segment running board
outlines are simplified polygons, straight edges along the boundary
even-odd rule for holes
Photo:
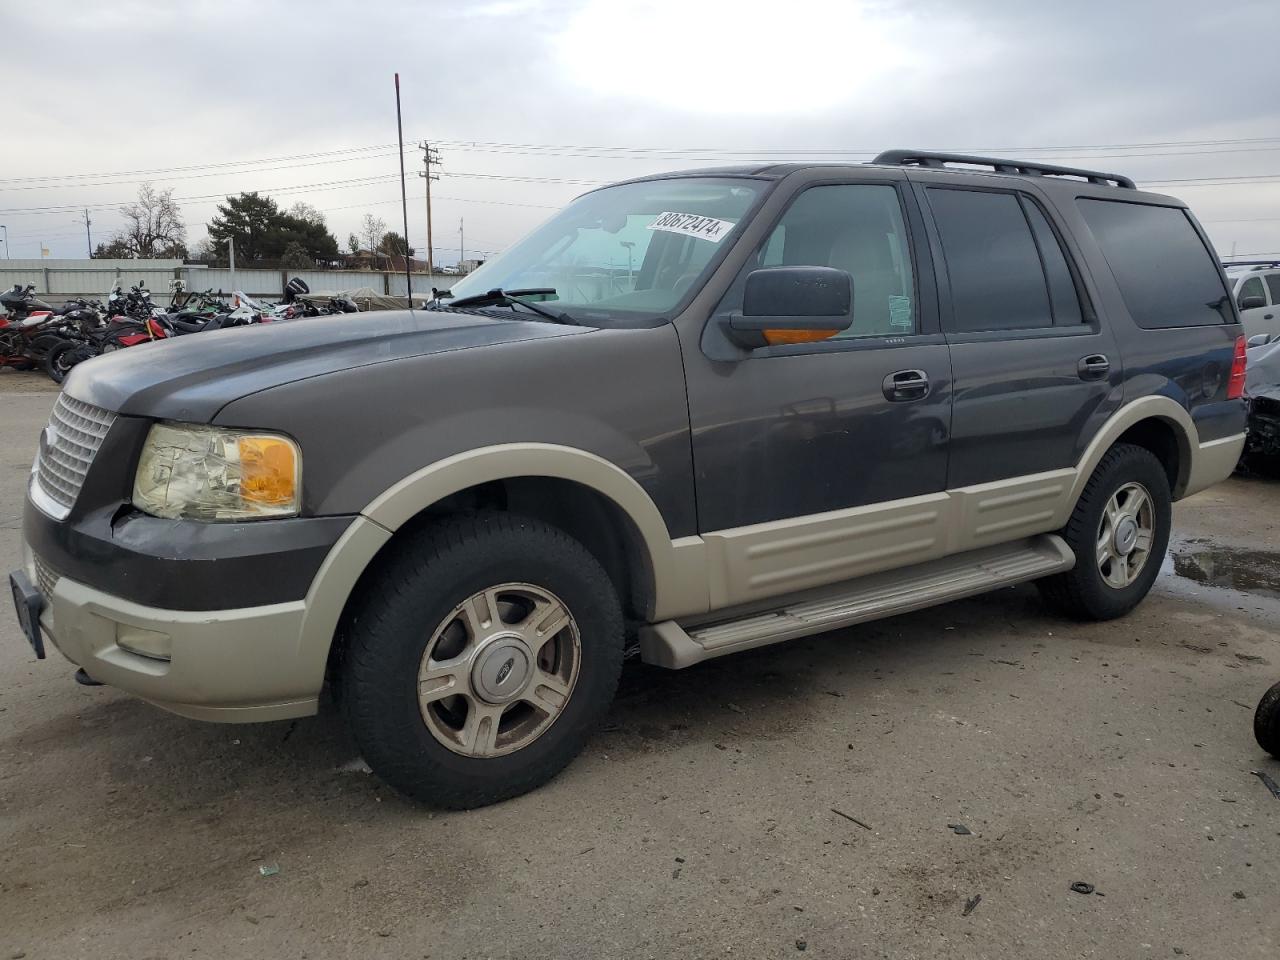
[[[1076,563],[1073,553],[1059,535],[1047,534],[869,576],[817,594],[812,592],[779,608],[762,612],[753,612],[736,619],[685,627],[671,620],[643,627],[640,634],[640,652],[645,662],[674,669],[686,667],[703,660],[928,607],[1068,570]]]

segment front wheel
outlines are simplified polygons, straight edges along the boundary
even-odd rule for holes
[[[1108,620],[1127,614],[1145,597],[1159,572],[1170,538],[1172,512],[1169,482],[1163,466],[1149,450],[1132,444],[1118,444],[1106,453],[1089,480],[1061,534],[1076,556],[1076,564],[1070,571],[1037,581],[1043,596],[1061,612],[1081,620]]]
[[[396,542],[371,575],[368,595],[356,606],[343,629],[342,698],[355,739],[372,770],[405,795],[447,808],[470,809],[521,794],[549,780],[577,755],[613,700],[623,657],[623,623],[618,597],[604,569],[582,545],[552,526],[508,514],[484,513],[446,521]]]

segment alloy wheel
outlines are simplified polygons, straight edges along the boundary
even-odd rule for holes
[[[562,713],[573,692],[581,662],[581,635],[568,606],[548,590],[528,583],[505,583],[477,592],[455,607],[433,631],[422,656],[417,681],[418,703],[423,720],[435,739],[454,752],[471,757],[495,757],[524,748],[544,733]]]

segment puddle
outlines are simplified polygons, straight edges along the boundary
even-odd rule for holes
[[[1250,550],[1240,550],[1215,546],[1188,546],[1171,552],[1173,574],[1200,584],[1280,600],[1280,553]]]

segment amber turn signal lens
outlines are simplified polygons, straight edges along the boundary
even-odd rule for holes
[[[770,345],[782,345],[815,342],[831,338],[840,331],[833,329],[808,329],[804,330],[784,329],[767,329],[762,332],[766,343]]]
[[[240,496],[246,500],[268,505],[291,503],[295,498],[298,472],[295,447],[285,439],[266,436],[249,436],[238,439],[241,471]]]

